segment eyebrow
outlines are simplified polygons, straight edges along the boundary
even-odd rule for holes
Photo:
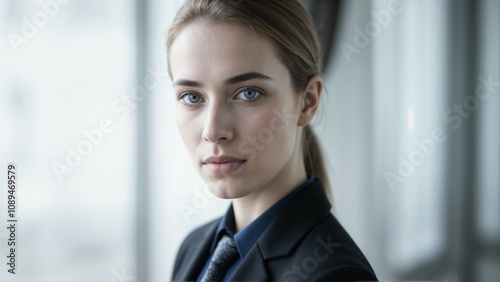
[[[238,83],[254,79],[269,80],[271,80],[272,82],[273,79],[263,74],[256,72],[248,72],[250,73],[246,73],[239,75],[235,76],[226,80],[226,85],[229,85]]]
[[[272,81],[274,80],[270,77],[265,75],[257,72],[250,72],[246,73],[229,78],[225,81],[225,84],[228,85],[235,84],[254,79],[268,80]],[[174,81],[173,86],[181,86],[196,87],[200,87],[203,85],[202,84],[196,81],[184,79],[179,79],[179,80]]]

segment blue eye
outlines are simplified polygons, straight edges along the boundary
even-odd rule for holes
[[[246,101],[251,101],[255,100],[262,95],[261,92],[255,89],[248,88],[239,92],[237,96],[238,98],[243,100]]]
[[[188,93],[184,95],[180,98],[182,99],[184,103],[189,104],[194,104],[198,103],[201,99],[201,98],[198,94],[192,93]]]

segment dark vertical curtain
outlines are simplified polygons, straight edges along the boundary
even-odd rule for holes
[[[327,69],[330,58],[335,41],[335,36],[339,20],[339,10],[341,6],[341,0],[303,0],[303,2],[312,16],[313,17],[322,47],[323,53],[322,64],[323,62],[323,72]]]
[[[477,281],[475,263],[479,257],[477,253],[475,219],[476,205],[476,182],[478,132],[479,122],[478,113],[473,113],[463,120],[462,129],[449,133],[450,146],[447,147],[448,173],[447,193],[449,197],[447,209],[449,213],[448,238],[450,253],[450,259],[457,269],[455,270],[462,281]],[[450,29],[448,41],[450,42],[449,62],[448,69],[449,78],[448,105],[461,104],[464,99],[474,93],[479,73],[478,60],[479,41],[478,10],[479,1],[460,0],[449,4],[450,18]]]

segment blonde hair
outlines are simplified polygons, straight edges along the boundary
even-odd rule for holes
[[[321,50],[319,42],[311,17],[298,0],[268,0],[264,1],[248,0],[187,0],[178,12],[168,31],[167,38],[167,57],[170,62],[170,51],[175,38],[185,26],[196,21],[202,21],[208,23],[228,23],[246,26],[274,43],[279,57],[289,70],[295,90],[300,91],[306,87],[310,79],[316,75],[321,75]],[[323,160],[320,144],[310,125],[306,125],[302,134],[302,147],[306,172],[315,175],[323,184],[326,194],[331,197],[328,178]],[[171,76],[170,63],[168,69]]]

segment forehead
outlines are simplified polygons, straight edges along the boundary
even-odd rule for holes
[[[211,74],[216,74],[220,77],[229,77],[235,74],[253,71],[256,72],[267,72],[279,74],[288,71],[277,55],[276,49],[271,41],[248,28],[239,25],[227,24],[209,24],[200,21],[190,24],[182,29],[173,43],[170,52],[170,66],[172,71],[173,79],[180,78],[188,78],[205,77]]]

